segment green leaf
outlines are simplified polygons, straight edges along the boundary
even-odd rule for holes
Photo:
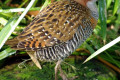
[[[0,15],[2,15],[10,17],[13,16],[9,13],[16,12],[22,12],[26,9],[24,8],[14,8],[12,9],[0,9]],[[42,8],[40,7],[33,7],[35,8],[30,8],[29,11],[33,11],[40,10]],[[8,14],[7,15],[7,13],[8,13]]]
[[[0,52],[0,60],[1,60],[11,55],[16,53],[16,51],[9,48],[5,49],[4,51]]]
[[[115,15],[119,7],[120,1],[119,0],[115,0],[114,6],[113,15]]]
[[[88,57],[87,59],[84,61],[84,64],[86,62],[98,55],[107,49],[119,42],[120,42],[120,36],[118,38],[114,39],[114,40],[104,46],[95,52],[93,51],[93,49],[91,48],[90,47],[88,48],[92,54],[93,53],[91,56]],[[88,45],[87,46],[88,46]],[[93,52],[94,52],[94,53]]]
[[[1,35],[0,38],[0,46],[4,44],[4,43],[7,39],[9,36],[10,34],[11,36],[12,31],[11,33],[12,29],[12,26],[16,23],[17,17],[13,17],[13,19],[12,17],[1,31],[0,34]]]
[[[7,20],[5,18],[1,17],[0,18],[0,24],[4,25],[5,26],[7,22]]]
[[[107,57],[109,57],[110,60],[120,68],[120,64],[116,62],[118,61],[114,60],[112,56],[110,56],[106,51]]]
[[[99,3],[99,16],[101,29],[101,35],[104,42],[106,42],[106,34],[107,36],[106,31],[106,25],[107,27],[106,22],[106,0],[99,0],[98,5]]]
[[[49,0],[46,0],[43,6],[42,6],[40,11],[49,4]]]
[[[93,48],[89,45],[86,43],[85,44],[86,48],[90,51],[91,54],[95,52]]]
[[[20,6],[17,8],[20,8],[24,6],[28,1],[29,0],[24,0]]]
[[[112,3],[112,0],[107,0],[107,8],[109,8],[111,3]]]
[[[12,1],[10,0],[5,0],[4,4],[6,5],[8,3]]]

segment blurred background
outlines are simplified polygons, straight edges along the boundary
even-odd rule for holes
[[[84,64],[81,63],[91,54],[108,43],[120,36],[120,0],[98,0],[97,3],[99,14],[99,18],[98,23],[92,35],[74,52],[73,53],[70,57],[68,57],[62,65],[63,70],[64,70],[68,77],[79,76],[76,80],[120,80],[120,42],[114,45],[110,48],[106,50],[96,57],[88,62]],[[43,68],[44,69],[40,70],[29,60],[29,56],[27,55],[25,51],[16,51],[11,49],[8,45],[4,45],[0,51],[0,80],[50,80],[54,79],[54,68],[55,64],[51,62],[50,63],[46,62],[41,62]],[[14,24],[30,2],[30,0],[0,0],[0,40],[4,39],[7,36],[2,36],[7,32],[3,30],[8,30],[9,32],[9,28],[6,28],[6,24],[9,25],[14,25]],[[35,2],[34,3],[20,23],[12,33],[9,39],[11,39],[17,36],[32,20],[39,12],[39,11],[52,2],[58,0],[35,0]],[[59,79],[61,80],[60,76]]]

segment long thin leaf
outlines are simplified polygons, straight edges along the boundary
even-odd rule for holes
[[[106,22],[106,0],[99,0],[98,5],[99,3],[99,16],[101,29],[101,35],[104,42],[105,44],[106,40],[106,25],[107,27]]]
[[[120,41],[120,35],[119,37],[107,44],[98,50],[90,56],[84,61],[84,63],[88,61],[102,52],[111,47]]]
[[[16,51],[9,48],[5,49],[4,51],[0,52],[0,60],[1,60],[15,53],[16,53]]]
[[[117,11],[120,4],[120,1],[119,0],[115,0],[114,8],[113,13],[114,16]]]
[[[86,43],[85,44],[85,45],[90,52],[91,54],[95,52],[93,48]]]
[[[8,38],[11,33],[12,27],[16,22],[17,18],[18,17],[13,17],[12,20],[11,18],[2,30],[1,29],[0,36],[1,34],[0,39],[0,46],[1,48],[4,43],[6,39],[7,41],[7,36]]]
[[[0,18],[0,24],[4,25],[5,26],[7,22],[7,20],[5,18],[1,17]]]
[[[112,56],[111,56],[106,52],[105,52],[112,62],[118,66],[120,69],[120,64],[119,64],[114,60]]]
[[[107,0],[107,8],[109,8],[111,3],[112,3],[112,0]]]
[[[1,9],[0,8],[0,12],[5,13],[18,12],[22,12],[26,9],[24,8],[15,8],[13,9],[3,9],[5,10]],[[42,8],[38,7],[33,8],[29,9],[29,11],[40,10]]]
[[[43,6],[42,6],[40,11],[49,4],[49,0],[46,0]]]

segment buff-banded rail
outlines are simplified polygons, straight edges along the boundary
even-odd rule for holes
[[[28,54],[36,65],[37,67],[41,68],[40,64],[39,64],[38,60],[43,61],[51,62],[52,61],[57,62],[55,68],[55,79],[57,80],[57,74],[58,70],[62,71],[60,65],[63,60],[70,55],[90,36],[97,23],[98,17],[98,13],[96,5],[96,0],[61,0],[52,3],[46,7],[41,11],[39,13],[32,21],[18,36],[11,40],[9,40],[5,43],[11,46],[11,48],[18,50],[23,50],[27,51]],[[69,80],[64,75],[63,80]]]

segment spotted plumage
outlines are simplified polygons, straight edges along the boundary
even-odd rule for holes
[[[41,60],[42,61],[55,61],[63,59],[68,56],[77,48],[89,37],[97,23],[98,15],[91,11],[90,8],[89,8],[84,5],[80,4],[74,0],[61,0],[51,4],[42,10],[33,20],[23,31],[21,34],[12,40],[7,41],[10,42],[17,41],[12,44],[8,43],[13,49],[30,51],[34,51],[35,53],[36,58]],[[86,1],[88,0],[84,0]]]

